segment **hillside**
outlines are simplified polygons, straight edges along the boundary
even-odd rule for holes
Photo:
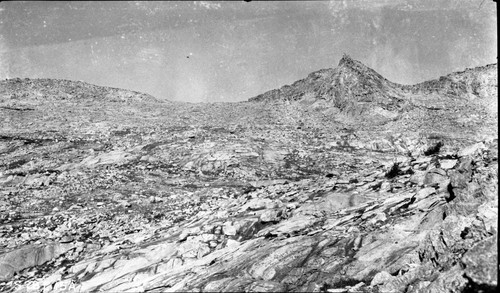
[[[497,93],[497,64],[454,73],[438,79],[410,86],[393,83],[362,63],[344,55],[336,68],[313,72],[304,79],[240,103],[211,103],[197,104],[160,101],[146,94],[70,81],[43,79],[16,79],[0,81],[0,292],[120,292],[211,291],[390,292],[495,292],[497,285],[498,158]]]

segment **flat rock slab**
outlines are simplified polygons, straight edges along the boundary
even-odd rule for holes
[[[74,244],[58,243],[54,243],[46,245],[31,245],[0,255],[0,281],[8,281],[15,273],[27,268],[40,265],[65,253],[74,247]]]

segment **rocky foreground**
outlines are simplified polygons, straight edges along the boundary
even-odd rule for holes
[[[0,292],[62,292],[275,291],[346,292],[495,292],[497,287],[498,189],[497,64],[471,69],[410,87],[392,83],[359,62],[344,55],[337,68],[311,73],[307,78],[241,103],[196,104],[161,101],[145,94],[63,80],[36,79],[15,79],[0,81]]]

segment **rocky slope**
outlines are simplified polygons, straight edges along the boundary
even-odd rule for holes
[[[317,71],[304,79],[241,103],[194,104],[159,101],[149,95],[69,81],[17,79],[0,81],[0,290],[4,292],[40,292],[291,291],[334,292],[494,292],[497,286],[498,154],[497,112],[492,109],[497,101],[497,64],[471,69],[418,85],[404,86],[392,83],[358,61],[344,55],[337,68]]]

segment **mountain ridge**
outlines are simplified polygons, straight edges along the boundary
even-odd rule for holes
[[[460,76],[478,72],[490,75],[494,74],[498,69],[497,63],[489,64],[451,73],[445,76],[411,85],[398,84],[387,79],[373,69],[367,66],[361,62],[352,58],[345,53],[340,60],[336,68],[327,68],[312,72],[306,78],[298,80],[290,85],[285,85],[278,89],[274,89],[263,93],[249,99],[250,102],[263,101],[270,101],[282,99],[289,100],[294,100],[299,99],[309,94],[313,94],[315,98],[321,99],[332,100],[336,106],[342,106],[340,102],[335,103],[335,98],[348,95],[361,96],[368,96],[368,100],[361,99],[360,102],[369,101],[369,97],[374,97],[370,91],[375,91],[379,94],[381,93],[378,89],[391,92],[388,94],[381,94],[386,99],[394,98],[398,99],[404,92],[413,92],[411,93],[424,92],[429,93],[441,89],[440,93],[443,93],[445,87],[453,87],[453,81],[459,79]],[[308,91],[308,83],[312,88],[316,88],[317,90]],[[327,84],[317,84],[317,79]],[[467,92],[474,92],[473,88]],[[495,84],[494,79],[490,83]],[[472,87],[469,83],[468,88]]]
[[[78,101],[81,100],[94,100],[94,99],[106,101],[133,101],[160,102],[162,101],[148,94],[136,91],[106,86],[102,86],[96,85],[82,81],[77,81],[62,79],[38,78],[34,79],[28,78],[13,78],[0,81],[1,90],[0,91],[0,96],[5,92],[13,92],[15,93],[6,99],[18,100],[28,96],[36,96],[41,100],[47,101],[48,97],[58,100]],[[84,95],[76,95],[77,92],[84,93]]]

